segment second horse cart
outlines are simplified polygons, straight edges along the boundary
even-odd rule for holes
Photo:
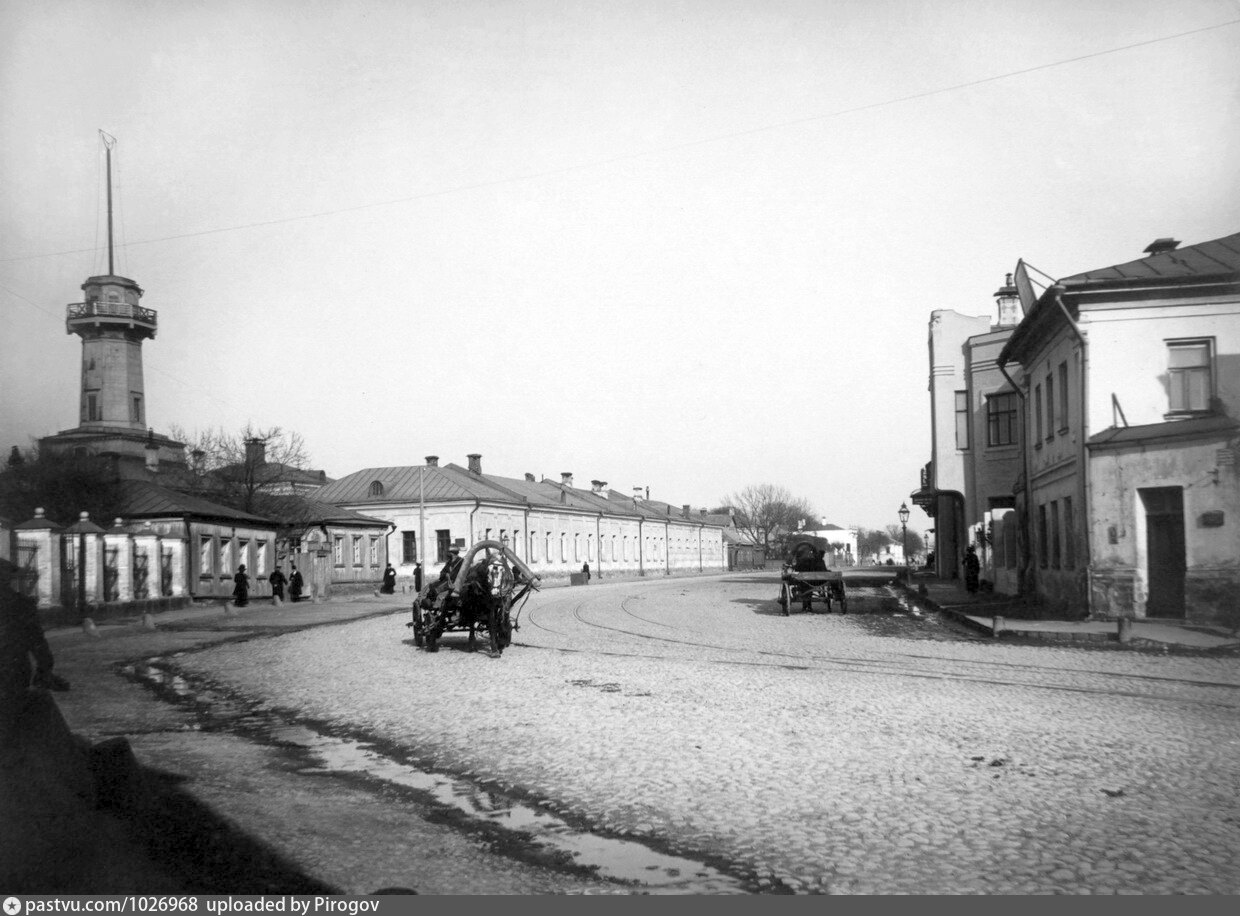
[[[781,585],[778,599],[783,615],[788,616],[795,605],[802,610],[812,612],[815,597],[823,603],[828,614],[835,604],[841,613],[847,614],[847,596],[842,571],[829,569],[824,561],[825,552],[829,547],[824,540],[817,538],[807,538],[797,542],[781,571]]]

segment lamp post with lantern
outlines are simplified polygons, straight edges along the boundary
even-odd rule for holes
[[[903,503],[898,511],[898,516],[900,520],[902,528],[902,550],[905,567],[908,568],[909,564],[907,553],[907,523],[910,515],[910,511],[905,503]]]

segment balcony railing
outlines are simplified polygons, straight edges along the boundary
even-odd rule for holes
[[[155,326],[157,322],[157,314],[155,310],[124,302],[90,301],[91,302],[75,303],[67,305],[67,321],[104,318],[119,319]]]

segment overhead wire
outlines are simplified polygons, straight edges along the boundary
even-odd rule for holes
[[[125,246],[146,245],[311,220],[381,207],[407,203],[513,183],[535,180],[683,150],[724,141],[831,119],[958,91],[1016,77],[1114,54],[1240,24],[1238,18],[1211,25],[984,77],[833,111],[683,142],[545,170],[449,187],[396,198],[307,213],[138,240]],[[89,249],[74,249],[33,255],[0,258],[1,264],[49,257],[84,253]]]

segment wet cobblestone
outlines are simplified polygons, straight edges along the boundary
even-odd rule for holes
[[[496,660],[446,642],[434,656],[412,648],[401,618],[394,616],[221,647],[177,659],[185,668],[342,730],[375,735],[430,765],[498,781],[597,827],[666,844],[676,850],[722,856],[772,887],[852,893],[1235,893],[1239,891],[1240,673],[1235,659],[1152,658],[1061,647],[1002,646],[949,632],[922,639],[932,621],[896,620],[879,593],[854,599],[850,614],[777,614],[773,580],[751,579],[640,583],[545,591],[528,606],[512,647]]]

